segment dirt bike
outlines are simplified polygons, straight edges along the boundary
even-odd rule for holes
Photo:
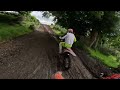
[[[115,74],[115,73],[109,76],[104,76],[104,73],[101,73],[100,75],[100,79],[120,79],[120,74]]]
[[[62,53],[60,55],[61,59],[62,58],[64,69],[67,70],[71,67],[71,56],[74,56],[75,58],[76,55],[71,48],[67,48],[63,47],[62,49]],[[60,41],[63,41],[61,38]]]

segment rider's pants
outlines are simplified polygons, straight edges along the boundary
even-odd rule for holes
[[[60,42],[59,45],[59,53],[62,53],[62,47],[69,48],[73,47],[72,46],[64,42]]]

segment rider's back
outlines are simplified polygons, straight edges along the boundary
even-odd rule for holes
[[[67,37],[66,35],[65,41],[66,43],[71,45],[71,47],[74,42],[75,37],[73,33],[67,33]]]

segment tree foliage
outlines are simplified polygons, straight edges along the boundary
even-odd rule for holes
[[[68,28],[73,28],[75,30],[76,34],[81,35],[87,36],[85,35],[89,32],[91,34],[87,35],[91,38],[90,43],[91,41],[90,45],[92,46],[94,45],[95,47],[95,43],[100,42],[103,37],[104,36],[108,35],[108,36],[112,34],[110,33],[115,33],[116,31],[116,24],[118,23],[119,19],[119,13],[115,11],[49,11],[49,14],[47,11],[44,15],[44,16],[48,15],[49,17],[51,14],[56,17],[54,18],[57,19],[57,23],[62,26]]]
[[[33,11],[16,11],[20,14],[18,15],[28,15]]]

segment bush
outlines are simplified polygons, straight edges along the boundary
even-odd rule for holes
[[[18,18],[12,15],[1,14],[0,12],[0,22],[3,23],[8,23],[18,21],[16,19]]]
[[[56,35],[61,36],[65,35],[67,31],[68,30],[59,25],[53,25],[55,26],[52,25],[51,27],[55,33]]]
[[[38,20],[33,16],[29,15],[31,16],[26,16],[24,21],[21,23],[24,25],[33,30],[34,30],[39,27],[40,27],[40,23],[39,20]]]
[[[35,26],[33,25],[31,25],[30,24],[29,29],[34,30],[35,30]]]

